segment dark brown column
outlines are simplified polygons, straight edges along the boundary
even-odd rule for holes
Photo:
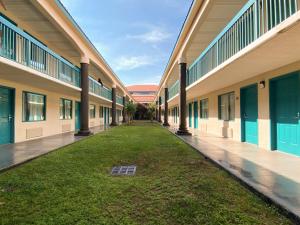
[[[123,96],[123,109],[122,114],[123,118],[122,122],[125,123],[126,122],[126,118],[124,117],[126,117],[125,112],[126,98],[127,97]]]
[[[112,121],[110,125],[113,126],[117,126],[116,119],[116,87],[113,87],[112,90]]]
[[[161,105],[162,101],[160,96],[159,99],[159,104],[158,117],[158,122],[161,123],[162,122],[161,117],[161,110],[162,112],[161,107]]]
[[[178,131],[177,130],[176,134],[181,135],[192,135],[188,132],[187,128],[186,119],[186,80],[187,68],[187,64],[183,62],[180,62],[179,65],[179,72],[180,70],[179,79],[180,84],[179,103],[180,107],[179,121],[180,123]]]
[[[155,118],[157,122],[158,120],[158,101],[156,101],[155,104],[156,104],[155,113]]]
[[[164,107],[165,105],[164,109],[165,107],[164,116],[164,122],[163,126],[170,126],[168,122],[168,101],[169,97],[168,88],[165,88],[165,102]]]
[[[91,132],[89,128],[89,74],[88,70],[89,68],[89,64],[87,63],[81,63],[81,95],[80,114],[80,131],[75,135],[80,136],[87,136],[91,135]]]

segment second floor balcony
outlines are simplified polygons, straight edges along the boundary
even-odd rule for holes
[[[46,75],[77,87],[80,87],[80,69],[66,60],[62,57],[55,53],[46,46],[37,40],[26,32],[22,30],[7,19],[0,15],[0,56],[8,59],[33,69]]]
[[[187,86],[188,86],[194,83],[202,77],[216,68],[230,58],[251,44],[285,20],[290,17],[298,11],[298,0],[249,0],[239,12],[227,25],[223,30],[208,46],[188,69],[187,82]]]

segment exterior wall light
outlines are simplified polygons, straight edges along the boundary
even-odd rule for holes
[[[265,81],[264,80],[259,82],[259,87],[260,89],[264,89],[266,85]]]

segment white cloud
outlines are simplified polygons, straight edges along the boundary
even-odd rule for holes
[[[141,67],[154,64],[153,63],[153,61],[150,57],[146,56],[133,56],[129,57],[121,56],[116,62],[115,70],[116,69],[117,71],[132,70]]]
[[[155,43],[159,43],[164,41],[170,38],[171,36],[171,34],[167,32],[160,28],[155,28],[150,31],[142,34],[134,35],[127,35],[127,38],[132,39],[139,40],[145,43],[150,43],[154,44]]]

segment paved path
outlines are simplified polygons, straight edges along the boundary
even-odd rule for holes
[[[62,147],[71,144],[84,138],[85,137],[80,137],[74,136],[73,132],[61,134],[43,138],[25,142],[13,144],[4,145],[0,145],[0,171],[23,163]],[[94,134],[105,130],[103,126],[101,127],[96,127],[91,129]]]
[[[179,137],[206,156],[240,179],[265,196],[281,206],[299,218],[300,218],[300,158],[298,157],[275,151],[269,151],[262,149],[250,144],[238,142],[232,140],[203,133],[194,133],[194,136],[185,136]],[[169,128],[171,132],[175,133],[175,128]]]

